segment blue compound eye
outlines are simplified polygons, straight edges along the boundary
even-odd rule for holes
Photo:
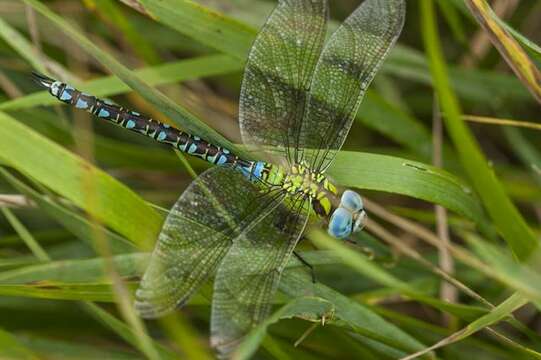
[[[347,238],[351,234],[353,221],[351,212],[343,208],[339,208],[334,211],[331,217],[329,224],[328,231],[329,235],[339,239]]]
[[[347,190],[342,193],[340,208],[341,207],[342,207],[354,213],[359,211],[363,209],[363,204],[362,199],[359,194],[351,190]]]

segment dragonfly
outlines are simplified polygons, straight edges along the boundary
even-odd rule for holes
[[[136,294],[135,308],[141,317],[148,318],[159,317],[187,303],[200,286],[214,276],[210,331],[211,344],[222,357],[231,354],[249,331],[268,316],[283,271],[305,229],[312,211],[326,224],[328,233],[337,239],[346,239],[362,229],[366,215],[361,196],[353,190],[340,191],[325,174],[344,142],[367,89],[401,32],[405,16],[405,0],[365,0],[338,28],[326,42],[329,8],[326,0],[280,0],[257,35],[247,58],[239,102],[239,123],[243,143],[250,149],[262,151],[268,159],[256,160],[242,158],[225,148],[115,104],[82,92],[67,84],[36,73],[34,79],[60,101],[87,111],[99,118],[148,137],[215,165],[198,176],[178,199],[168,214]]]

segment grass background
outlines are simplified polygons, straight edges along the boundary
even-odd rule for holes
[[[236,354],[237,358],[328,358],[399,359],[415,354],[427,358],[456,359],[472,356],[481,359],[541,359],[541,283],[539,245],[541,209],[540,86],[540,42],[541,5],[536,1],[491,1],[499,19],[483,0],[410,0],[404,33],[365,98],[346,143],[329,172],[340,186],[358,188],[366,198],[370,221],[356,248],[333,240],[312,228],[300,250],[316,268],[318,283],[313,286],[305,269],[292,259],[281,283],[275,314],[251,334]],[[131,1],[95,0],[73,1],[1,0],[0,13],[0,358],[68,359],[213,358],[208,345],[210,286],[203,288],[185,309],[161,320],[143,323],[131,309],[131,298],[168,208],[205,164],[197,160],[180,158],[168,149],[64,107],[29,81],[31,69],[51,74],[95,95],[106,97],[242,153],[236,115],[242,67],[250,45],[274,2],[261,0],[147,0]],[[355,0],[332,1],[332,29],[360,3]]]

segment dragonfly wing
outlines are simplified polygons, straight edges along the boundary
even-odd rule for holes
[[[218,353],[225,357],[233,351],[246,333],[268,316],[281,274],[291,254],[307,223],[306,200],[300,197],[292,201],[293,206],[282,205],[276,208],[258,223],[250,227],[237,238],[220,265],[215,280],[212,306],[211,337],[212,346],[217,349]]]
[[[232,240],[239,235],[244,222],[253,222],[255,217],[272,209],[280,203],[281,199],[267,196],[263,199],[260,190],[250,183],[237,171],[221,167],[215,167],[205,172],[194,181],[182,195],[172,208],[163,226],[149,264],[136,293],[136,310],[142,317],[149,318],[158,317],[184,304],[198,287],[215,272],[216,267],[232,245]]]
[[[281,0],[257,36],[247,60],[240,96],[239,117],[242,137],[245,144],[265,148],[270,151],[275,151],[280,155],[291,161],[296,154],[289,150],[298,148],[297,142],[309,89],[314,70],[322,49],[326,31],[326,23],[328,15],[327,0]]]
[[[311,150],[305,158],[312,168],[318,170],[325,170],[332,161],[337,151],[341,148],[362,100],[366,90],[389,51],[397,40],[403,26],[405,15],[405,0],[365,0],[332,35],[317,64],[312,83],[307,108],[300,135],[300,145]]]

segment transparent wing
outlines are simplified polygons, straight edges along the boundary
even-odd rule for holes
[[[239,235],[245,223],[251,223],[268,213],[281,202],[280,194],[270,192],[264,194],[235,170],[219,167],[215,167],[205,172],[194,181],[182,195],[172,208],[164,224],[149,264],[136,293],[136,309],[140,316],[148,318],[158,317],[184,304],[203,281],[215,273],[217,265],[231,247],[233,239]]]
[[[239,116],[241,132],[244,143],[258,148],[263,147],[276,152],[291,162],[297,154],[292,149],[298,149],[298,138],[311,79],[324,42],[328,12],[327,0],[281,0],[259,33],[252,47],[246,64],[240,99]]]
[[[307,151],[305,159],[314,170],[325,170],[334,158],[335,154],[342,146],[366,90],[389,51],[397,40],[403,26],[405,14],[405,4],[403,0],[365,0],[345,21],[330,38],[317,64],[309,96],[307,108],[300,135],[299,144],[312,151]]]
[[[282,272],[307,222],[306,206],[308,203],[301,197],[293,200],[291,207],[281,206],[276,208],[263,219],[252,227],[248,229],[238,237],[220,265],[215,279],[212,309],[211,332],[211,344],[224,358],[232,352],[246,333],[267,317]]]

